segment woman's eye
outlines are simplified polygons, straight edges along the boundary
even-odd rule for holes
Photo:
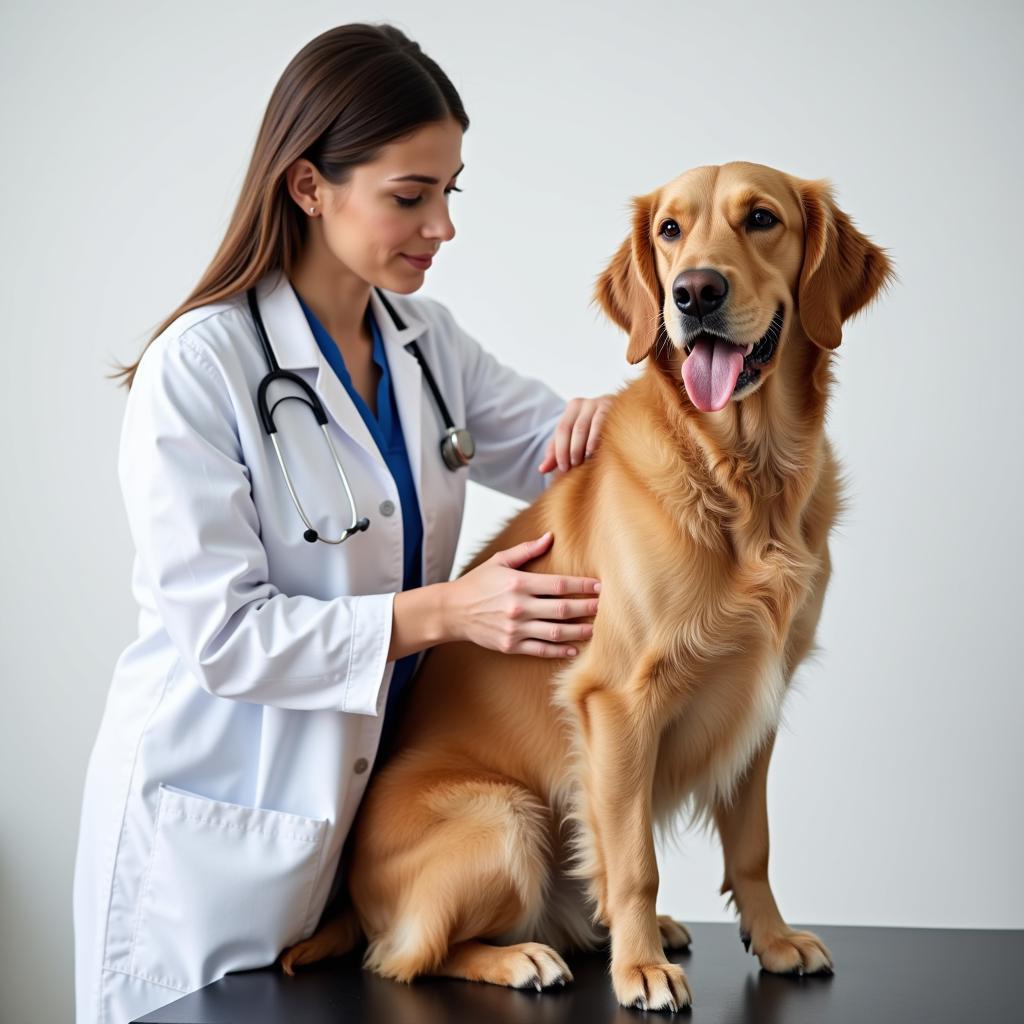
[[[751,212],[749,220],[750,226],[757,228],[769,228],[780,222],[776,216],[766,209],[758,208]]]
[[[670,239],[679,237],[681,233],[679,226],[673,219],[667,219],[660,224],[659,231],[659,236]]]
[[[394,194],[394,198],[400,206],[407,207],[411,207],[420,203],[423,198],[423,194],[413,197],[405,197]],[[464,190],[452,185],[450,188],[445,189],[444,193],[446,197],[452,192],[460,192]]]

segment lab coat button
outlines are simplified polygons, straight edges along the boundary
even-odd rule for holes
[[[357,774],[362,774],[368,769],[368,761],[364,758],[358,758],[354,764],[354,772]]]
[[[380,513],[384,516],[391,516],[395,510],[395,504],[389,500],[385,500],[380,504],[379,509]]]

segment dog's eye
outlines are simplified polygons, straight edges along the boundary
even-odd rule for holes
[[[681,232],[678,223],[671,219],[667,219],[660,224],[659,233],[660,236],[666,238],[675,238],[679,236]]]
[[[775,215],[763,208],[758,208],[751,212],[749,219],[749,223],[751,227],[760,228],[768,228],[772,227],[779,222]]]

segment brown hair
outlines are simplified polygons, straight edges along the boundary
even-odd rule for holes
[[[457,91],[443,71],[414,42],[393,26],[356,23],[335,27],[311,40],[289,63],[272,92],[235,210],[219,249],[193,291],[150,337],[143,351],[180,315],[201,305],[222,301],[248,289],[273,269],[289,274],[300,253],[308,230],[306,219],[287,193],[286,172],[296,159],[307,158],[332,185],[344,184],[355,166],[374,160],[383,146],[407,135],[425,124],[453,118],[466,130],[470,124]],[[141,357],[108,376],[130,389]]]

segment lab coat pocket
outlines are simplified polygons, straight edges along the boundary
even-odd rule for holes
[[[134,931],[129,974],[189,992],[229,972],[272,964],[281,949],[303,938],[314,925],[310,913],[328,822],[293,814],[212,800],[161,784],[152,848],[139,902]]]

